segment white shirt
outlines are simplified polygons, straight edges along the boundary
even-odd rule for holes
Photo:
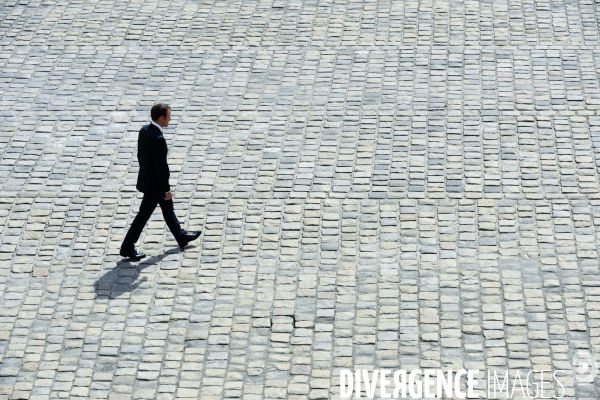
[[[157,127],[158,127],[161,132],[162,133],[163,133],[163,129],[160,125],[153,121],[151,123]]]

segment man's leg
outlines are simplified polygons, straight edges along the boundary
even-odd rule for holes
[[[158,198],[156,195],[144,194],[138,213],[124,239],[121,249],[124,250],[133,250],[144,228],[156,207],[158,202]]]
[[[185,235],[185,230],[182,229],[180,224],[174,212],[174,206],[172,200],[166,200],[161,195],[159,202],[162,212],[165,221],[171,232],[177,241],[180,242],[181,238]]]

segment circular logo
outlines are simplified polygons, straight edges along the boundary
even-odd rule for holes
[[[597,375],[598,369],[598,365],[591,353],[584,351],[577,351],[573,357],[573,372],[577,383],[592,383],[595,379]]]

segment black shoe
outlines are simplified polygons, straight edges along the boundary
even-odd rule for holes
[[[178,242],[179,246],[183,249],[188,243],[196,239],[200,236],[201,232],[202,231],[195,231],[197,232],[189,233],[185,233],[182,237]]]
[[[120,256],[136,260],[141,260],[141,259],[146,257],[147,256],[143,253],[138,253],[135,249],[131,250],[125,250],[121,249],[120,252]]]

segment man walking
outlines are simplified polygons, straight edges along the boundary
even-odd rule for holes
[[[167,154],[168,150],[166,141],[163,135],[163,128],[167,127],[171,119],[171,110],[168,105],[159,103],[152,107],[151,112],[152,123],[143,127],[139,132],[138,141],[138,150],[139,172],[136,188],[144,194],[139,211],[125,237],[120,250],[121,256],[137,260],[144,258],[145,254],[135,251],[135,244],[138,240],[144,227],[150,218],[157,205],[160,205],[165,222],[181,248],[184,248],[187,244],[200,236],[200,231],[189,233],[182,229],[174,211],[172,197],[169,182],[170,171],[167,162]]]

